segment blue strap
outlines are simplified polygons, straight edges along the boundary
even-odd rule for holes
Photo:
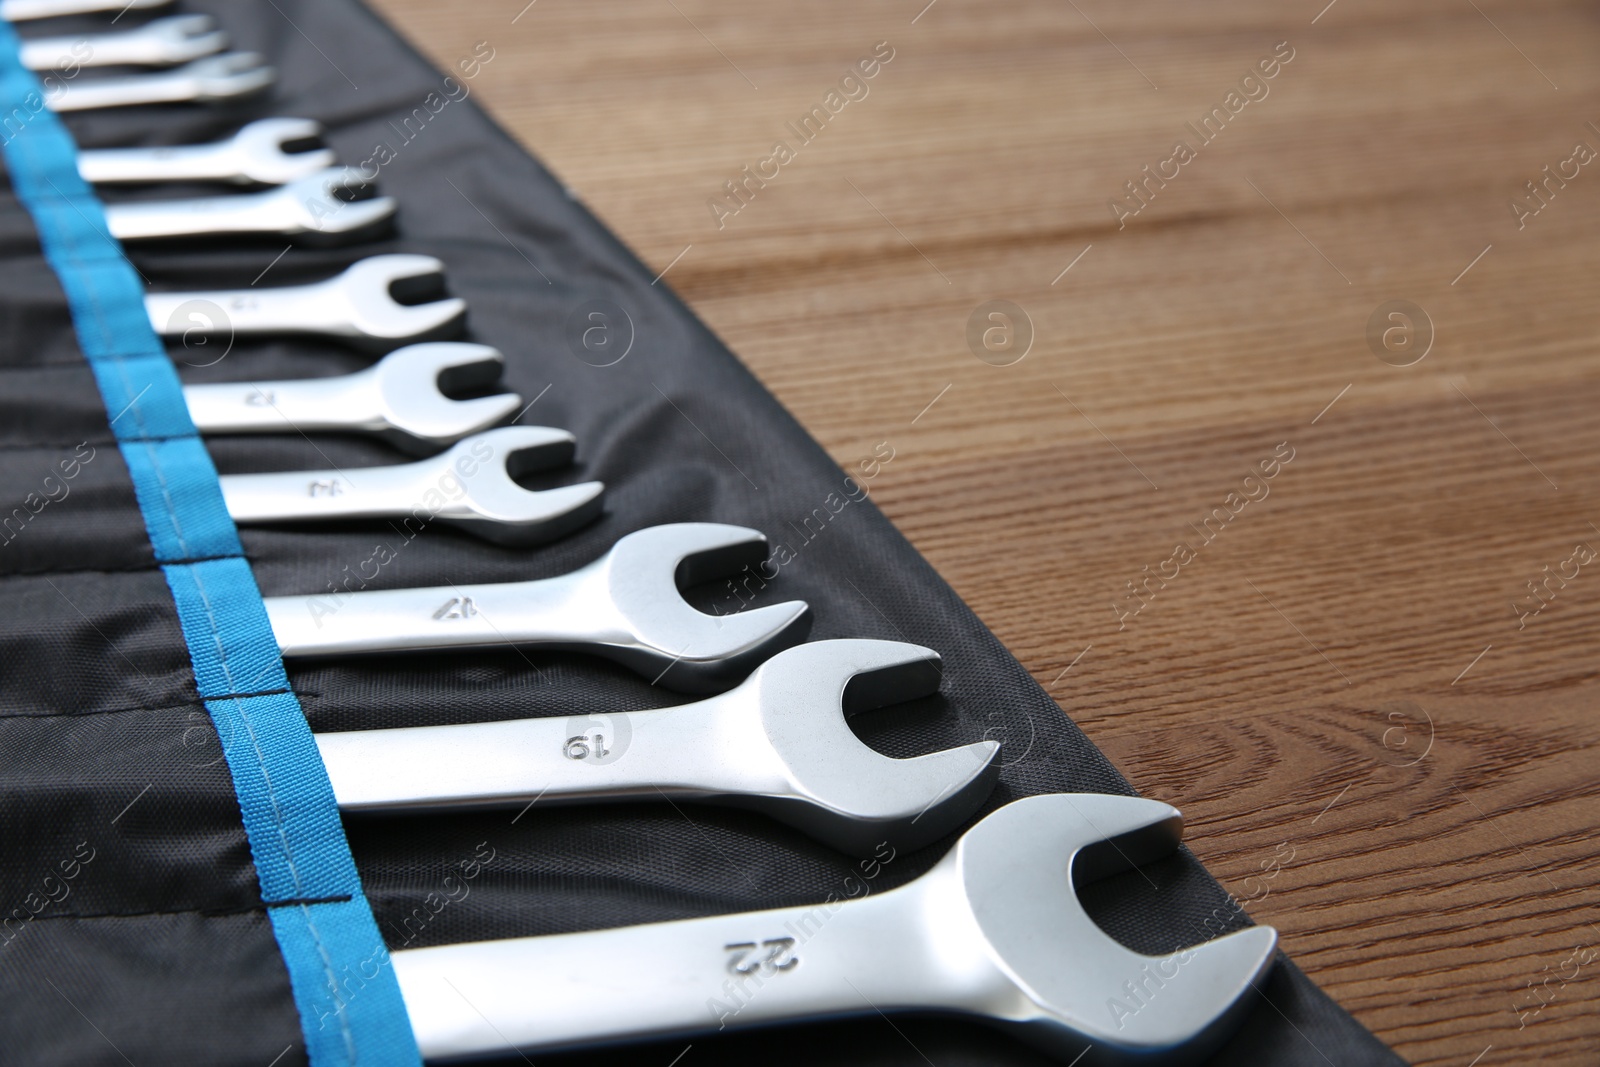
[[[147,317],[140,279],[107,229],[102,206],[77,173],[76,144],[45,103],[54,75],[42,84],[21,65],[15,33],[0,19],[0,138],[15,193],[34,218],[42,248],[67,295],[80,347],[95,376],[155,552],[171,589],[200,694],[216,728],[234,783],[265,904],[287,968],[312,1067],[416,1067],[420,1059],[392,968],[349,851],[328,777],[306,720],[290,687],[258,589],[223,500],[215,468],[189,417],[177,375]]]

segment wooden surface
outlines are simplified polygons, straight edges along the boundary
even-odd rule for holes
[[[1600,300],[1600,165],[1582,167],[1521,230],[1508,200],[1582,141],[1600,150],[1600,9],[1579,0],[1303,0],[848,3],[750,5],[729,0],[497,0],[470,5],[378,0],[378,7],[443,67],[487,41],[494,51],[473,92],[679,291],[843,464],[889,440],[897,456],[872,487],[876,500],[1140,790],[1185,809],[1192,849],[1323,987],[1414,1064],[1600,1064],[1600,844],[1596,843],[1600,562],[1583,567],[1525,621],[1512,605],[1581,544],[1600,549]],[[706,201],[777,140],[882,40],[895,57],[720,230]],[[1107,201],[1153,166],[1280,41],[1295,57],[1120,230]],[[1373,311],[1389,300],[1413,300],[1435,325],[1431,350],[1406,368],[1379,360],[1365,337]],[[1036,337],[1020,363],[994,367],[968,349],[968,316],[991,298],[1024,308]],[[1126,582],[1158,569],[1182,540],[1199,549],[1134,617]],[[1286,441],[1295,457],[1242,508],[1245,475]],[[1233,493],[1236,515],[1209,545],[1192,528]]]

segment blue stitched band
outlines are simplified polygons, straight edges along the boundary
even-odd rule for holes
[[[420,1061],[400,992],[345,839],[333,793],[308,724],[291,690],[256,584],[221,494],[215,468],[189,417],[177,375],[146,315],[140,279],[107,229],[101,205],[77,173],[76,146],[61,122],[45,107],[44,85],[21,65],[16,36],[0,19],[0,136],[14,191],[34,219],[42,247],[66,294],[81,348],[96,378],[155,552],[172,591],[198,688],[215,725],[231,774],[267,909],[288,971],[312,1067],[415,1067]]]

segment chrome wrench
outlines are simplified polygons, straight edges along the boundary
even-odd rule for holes
[[[0,18],[13,22],[101,12],[156,9],[168,5],[172,0],[0,0]]]
[[[1079,902],[1073,886],[1170,854],[1182,838],[1182,815],[1167,803],[1101,794],[1046,794],[1015,801],[981,820],[927,873],[898,889],[820,904],[587,932],[408,949],[390,955],[420,1052],[429,1062],[696,1035],[720,1030],[912,1011],[958,1015],[997,1027],[1067,1064],[1142,1067],[1196,1064],[1222,1044],[1251,1006],[1253,990],[1273,966],[1278,936],[1270,927],[1250,927],[1159,957],[1133,952],[1102,932]]]
[[[940,679],[938,653],[917,645],[875,640],[833,640],[804,644],[776,654],[734,690],[698,702],[657,710],[610,713],[576,727],[572,718],[542,718],[471,724],[318,734],[316,739],[341,810],[386,812],[663,798],[734,805],[763,812],[843,851],[865,856],[884,840],[901,850],[920,848],[952,831],[976,811],[996,783],[999,743],[989,740],[906,759],[883,757],[854,736],[845,715],[936,693]]]
[[[267,597],[264,604],[282,655],[303,658],[353,654],[521,645],[585,651],[614,660],[661,685],[685,691],[713,692],[730,687],[767,657],[804,639],[811,621],[807,604],[797,601],[721,615],[703,614],[685,601],[677,588],[734,573],[767,558],[766,538],[759,531],[722,524],[688,523],[652,527],[624,536],[605,555],[578,570],[550,578],[521,582]]]
[[[566,431],[541,427],[505,427],[466,437],[441,455],[407,464],[339,470],[225,475],[220,478],[225,503],[236,524],[247,525],[393,517],[419,529],[436,520],[500,544],[526,546],[554,539],[589,522],[600,513],[603,484],[590,482],[542,491],[526,490],[514,480],[517,475],[570,463],[576,440]]]
[[[148,201],[108,205],[104,210],[109,233],[123,241],[159,238],[224,235],[279,235],[297,239],[300,243],[329,245],[364,238],[391,219],[397,206],[393,198],[373,196],[374,188],[355,167],[332,167],[282,186],[258,192],[189,199]]]
[[[277,186],[316,174],[336,163],[334,150],[322,146],[294,152],[290,147],[317,142],[323,131],[319,122],[294,118],[269,118],[250,122],[227,139],[208,144],[84,150],[78,156],[78,172],[87,182],[105,184],[180,181],[211,181],[242,185]]]
[[[46,105],[58,112],[165,103],[218,103],[246,97],[267,88],[276,79],[273,68],[262,64],[261,57],[253,53],[232,52],[200,59],[178,67],[158,72],[75,80],[63,83],[60,89],[46,97]]]
[[[74,66],[84,68],[123,65],[159,67],[181,64],[222,51],[227,45],[227,34],[215,29],[214,19],[206,15],[179,15],[154,20],[137,29],[116,33],[29,39],[21,42],[20,55],[23,65],[36,72]]]

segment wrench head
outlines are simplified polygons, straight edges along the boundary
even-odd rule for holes
[[[367,371],[375,380],[381,419],[375,428],[397,447],[413,454],[431,455],[466,436],[490,428],[520,410],[521,397],[511,392],[459,401],[446,395],[446,389],[476,389],[498,382],[504,362],[503,354],[485,345],[453,342],[433,342],[411,345],[392,352]]]
[[[281,218],[283,234],[294,236],[302,244],[330,246],[369,238],[388,225],[396,211],[397,203],[393,198],[376,196],[374,183],[364,178],[356,167],[329,167],[315,174],[300,178],[272,191],[260,194],[270,205],[269,210]]]
[[[459,334],[466,312],[466,302],[459,298],[433,299],[411,304],[400,302],[412,297],[436,296],[443,291],[443,263],[434,257],[410,254],[388,254],[364,258],[318,287],[321,292],[339,303],[346,319],[343,336],[348,341],[369,349],[386,350],[398,342],[427,340]]]
[[[459,494],[437,518],[486,539],[503,545],[524,547],[555,539],[593,520],[600,512],[603,483],[589,482],[541,491],[527,490],[514,480],[520,475],[570,464],[575,450],[575,438],[567,431],[544,427],[510,426],[479,433],[459,442],[438,458],[441,485],[453,479]]]
[[[295,118],[269,118],[247,123],[229,140],[231,155],[236,161],[240,180],[253,184],[277,186],[313,175],[335,165],[336,153],[329,147],[315,147],[304,150],[291,150],[299,145],[317,142],[323,132],[321,124],[312,120]]]
[[[276,76],[274,68],[264,65],[259,54],[246,52],[232,52],[196,60],[173,70],[171,75],[192,80],[195,87],[195,101],[205,103],[222,102],[248,96],[263,90],[272,84]]]
[[[606,556],[590,565],[596,596],[605,598],[612,625],[627,638],[610,646],[606,654],[666,687],[687,692],[718,692],[738,682],[768,656],[803,641],[812,619],[807,603],[796,601],[716,615],[702,613],[686,603],[678,587],[736,574],[748,568],[753,575],[767,556],[767,538],[757,530],[707,522],[655,526],[622,537]]]
[[[848,853],[865,856],[886,840],[898,850],[918,849],[954,830],[981,806],[997,781],[999,743],[989,740],[901,760],[881,755],[860,741],[850,730],[845,715],[929,695],[939,690],[940,656],[931,649],[901,642],[853,639],[812,642],[784,651],[763,664],[741,687],[721,699],[735,705],[729,714],[758,723],[788,785],[788,793],[760,795],[744,806],[757,807]]]
[[[169,16],[153,20],[134,32],[148,38],[153,51],[172,63],[183,63],[222,51],[228,44],[228,35],[216,28],[214,20],[207,14]]]
[[[995,1016],[994,1003],[1006,1004],[1002,1024],[1019,1037],[1069,1060],[1091,1042],[1093,1049],[1085,1064],[1184,1064],[1197,1062],[1220,1044],[1249,1003],[1246,997],[1273,965],[1277,936],[1271,927],[1252,927],[1158,958],[1129,950],[1104,933],[1083,909],[1073,886],[1170,854],[1182,838],[1182,817],[1176,808],[1154,800],[1101,794],[1046,794],[1017,801],[995,811],[968,831],[934,871],[954,881],[985,953],[1011,986],[1002,997],[986,989],[981,1014]]]

